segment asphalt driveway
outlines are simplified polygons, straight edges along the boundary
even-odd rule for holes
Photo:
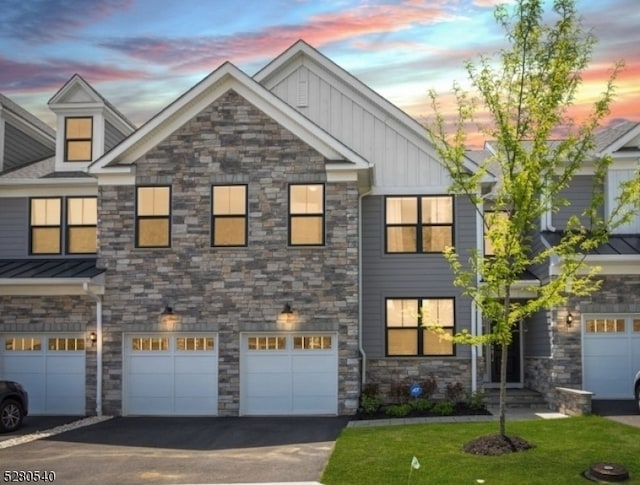
[[[187,484],[192,483],[245,483],[307,481],[319,480],[336,438],[347,423],[347,418],[325,417],[241,418],[156,418],[127,417],[113,419],[46,438],[2,450],[2,470],[43,471],[55,471],[57,483],[72,484],[85,484],[123,483],[132,484],[157,483]]]

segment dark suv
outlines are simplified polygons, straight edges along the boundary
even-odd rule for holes
[[[28,413],[28,395],[20,383],[10,381],[0,380],[0,432],[11,432],[19,428],[23,419]]]

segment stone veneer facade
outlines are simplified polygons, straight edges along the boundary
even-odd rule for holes
[[[588,297],[572,298],[567,307],[550,312],[548,316],[549,337],[551,342],[551,355],[547,357],[527,358],[525,362],[525,386],[542,393],[553,408],[557,408],[561,403],[561,398],[556,390],[557,387],[581,390],[583,381],[582,368],[582,334],[581,315],[586,314],[601,314],[606,315],[640,313],[640,303],[632,301],[628,296],[640,294],[640,275],[599,276],[602,283],[600,288]],[[569,328],[565,322],[566,314],[570,311],[573,317],[573,323]]]
[[[240,332],[270,332],[295,329],[279,327],[278,315],[287,301],[297,313],[299,331],[337,332],[339,356],[338,389],[338,414],[351,414],[357,410],[359,391],[358,315],[358,190],[355,182],[328,183],[324,157],[234,92],[229,91],[136,162],[136,185],[171,185],[171,247],[164,249],[135,249],[135,186],[99,186],[99,264],[107,269],[104,303],[104,411],[108,414],[122,413],[123,365],[123,336],[130,332],[217,332],[219,361],[218,414],[222,416],[238,415],[240,408]],[[248,184],[248,247],[212,249],[210,241],[211,187],[216,184]],[[325,183],[325,245],[321,247],[288,247],[288,183]],[[159,317],[166,304],[171,304],[179,318],[173,329],[162,328]]]
[[[96,330],[96,302],[90,296],[0,296],[0,308],[2,308],[2,319],[0,319],[0,333],[9,336],[13,333],[50,334],[63,333],[78,334],[86,337],[88,333]],[[86,362],[85,371],[85,413],[91,415],[96,413],[96,348],[85,341]]]

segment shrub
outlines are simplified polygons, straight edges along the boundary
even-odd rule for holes
[[[446,385],[445,398],[453,403],[461,402],[464,398],[465,394],[465,390],[462,384],[458,382],[454,383],[450,383]]]
[[[446,400],[436,403],[431,409],[433,413],[443,416],[449,416],[453,414],[454,410],[454,404],[450,401]]]
[[[466,403],[469,408],[473,410],[480,410],[485,409],[484,394],[481,392],[476,391],[468,394],[466,398]]]
[[[406,404],[400,404],[390,405],[386,407],[385,412],[388,415],[394,417],[404,417],[410,414],[412,408],[410,404],[404,403]]]
[[[377,396],[363,394],[360,399],[360,404],[365,413],[369,414],[373,414],[377,412],[380,407],[381,403],[381,399]]]
[[[430,400],[422,398],[416,398],[410,402],[411,407],[415,410],[418,411],[428,411],[433,407],[433,403]]]
[[[393,403],[400,404],[407,403],[410,397],[410,383],[406,379],[404,380],[391,382],[390,387],[390,391],[389,395],[390,399]]]
[[[422,387],[423,392],[421,397],[428,399],[437,391],[437,383],[435,377],[431,374],[420,382],[420,386]]]
[[[379,396],[379,385],[376,383],[368,383],[363,386],[362,392],[362,396]]]

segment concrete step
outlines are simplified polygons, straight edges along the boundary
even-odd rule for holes
[[[507,407],[512,408],[548,409],[548,405],[541,393],[528,389],[507,389],[506,392],[507,397],[506,399]],[[500,398],[499,393],[499,389],[485,389],[484,394],[484,401],[487,407],[495,407],[499,406]]]

